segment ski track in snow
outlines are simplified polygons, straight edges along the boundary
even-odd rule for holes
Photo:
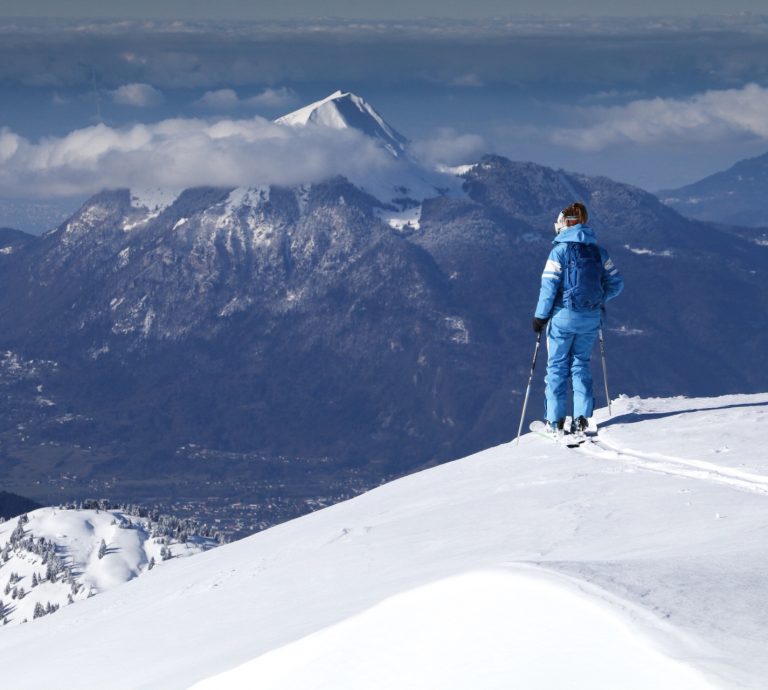
[[[659,473],[719,483],[758,494],[768,495],[768,477],[732,469],[727,469],[709,462],[679,458],[657,453],[646,453],[620,447],[606,439],[605,435],[598,432],[597,436],[590,437],[578,450],[582,453],[603,459],[617,460],[635,467]]]

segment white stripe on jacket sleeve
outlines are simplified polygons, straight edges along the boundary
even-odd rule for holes
[[[562,269],[561,265],[559,262],[549,259],[545,265],[544,271],[542,275],[542,279],[550,279],[557,280],[560,276]]]

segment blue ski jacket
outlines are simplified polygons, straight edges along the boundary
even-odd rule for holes
[[[554,246],[549,255],[542,276],[539,297],[535,312],[536,318],[545,319],[552,317],[564,308],[563,297],[563,266],[565,262],[566,243],[573,242],[588,244],[597,244],[594,232],[590,227],[584,224],[577,224],[564,230],[556,236],[553,242]],[[602,247],[598,247],[604,268],[602,283],[604,295],[603,305],[618,295],[623,289],[624,281],[606,251]],[[588,311],[584,316],[592,316]],[[581,312],[573,312],[574,316]]]

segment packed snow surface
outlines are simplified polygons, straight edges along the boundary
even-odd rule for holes
[[[14,660],[4,665],[3,684],[13,688],[80,687],[86,665],[89,687],[123,688],[403,689],[453,688],[599,689],[768,688],[768,578],[768,456],[765,452],[768,394],[702,399],[614,400],[612,419],[598,411],[599,433],[579,450],[567,449],[534,435],[395,481],[354,499],[193,558],[169,561],[151,574],[29,624],[0,631],[0,658]]]

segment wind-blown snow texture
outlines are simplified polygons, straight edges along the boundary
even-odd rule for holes
[[[4,683],[19,690],[59,685],[63,679],[79,678],[87,659],[89,686],[112,688],[246,688],[477,688],[727,688],[764,688],[768,682],[768,619],[765,615],[768,557],[768,461],[764,449],[768,394],[702,399],[615,400],[612,420],[599,410],[600,434],[580,450],[568,450],[534,435],[398,480],[354,499],[190,559],[169,563],[156,573],[23,627],[0,631],[0,657],[15,661],[4,666]]]

